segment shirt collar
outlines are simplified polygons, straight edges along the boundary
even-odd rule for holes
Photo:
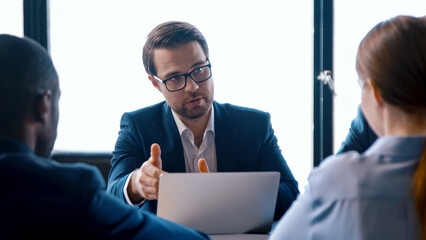
[[[211,113],[205,130],[204,135],[209,131],[213,133],[213,135],[215,134],[214,127],[214,108],[212,104],[211,109]],[[187,129],[189,130],[183,122],[182,122],[173,109],[172,110],[173,117],[178,128],[179,133],[182,137],[182,133]]]
[[[413,135],[404,137],[398,136],[386,136],[378,138],[372,145],[365,153],[367,155],[373,155],[377,154],[386,156],[387,155],[403,157],[415,157],[419,156],[423,152],[424,146],[426,142],[426,136],[420,135]]]

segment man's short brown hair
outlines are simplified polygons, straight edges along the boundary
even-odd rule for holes
[[[192,41],[197,41],[201,46],[207,58],[209,56],[209,52],[207,43],[202,33],[194,26],[186,22],[173,21],[169,21],[161,24],[157,26],[148,34],[146,42],[143,48],[143,62],[145,70],[149,74],[156,75],[156,71],[153,58],[153,53],[156,48],[169,48],[173,49],[188,43]]]

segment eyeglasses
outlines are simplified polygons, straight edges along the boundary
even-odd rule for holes
[[[165,80],[163,80],[154,75],[153,75],[156,80],[161,82],[165,84],[166,87],[169,92],[175,92],[183,89],[186,87],[188,75],[195,83],[201,83],[209,79],[212,75],[211,69],[211,65],[209,62],[209,64],[199,67],[186,74],[178,75],[173,76]],[[207,61],[209,61],[208,58]]]

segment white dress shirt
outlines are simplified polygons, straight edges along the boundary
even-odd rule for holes
[[[205,130],[202,142],[199,148],[195,145],[194,140],[194,136],[190,129],[187,128],[174,111],[172,111],[174,119],[178,128],[180,134],[184,152],[185,162],[185,166],[186,172],[199,172],[198,165],[198,160],[201,158],[205,158],[210,172],[217,172],[216,146],[215,145],[214,118],[214,109],[212,105],[210,117]]]

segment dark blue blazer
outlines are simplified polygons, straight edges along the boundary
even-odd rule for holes
[[[217,166],[219,172],[266,171],[277,171],[281,173],[281,177],[275,213],[276,220],[281,217],[299,193],[297,183],[282,155],[272,128],[269,114],[258,110],[240,107],[229,104],[220,104],[214,101],[215,140],[216,144]],[[150,148],[152,143],[157,143],[161,146],[162,170],[169,172],[185,172],[185,163],[182,142],[170,108],[166,102],[162,102],[155,105],[124,114],[121,119],[120,130],[111,162],[112,168],[109,175],[107,191],[115,195],[123,201],[125,201],[123,190],[128,175],[150,157]],[[156,201],[147,201],[141,209],[156,213]]]
[[[371,128],[365,118],[362,112],[361,106],[358,106],[358,110],[357,115],[353,120],[350,127],[349,132],[342,144],[340,148],[336,154],[338,154],[349,151],[354,150],[360,153],[362,153],[369,148],[372,144],[377,138],[377,136]]]
[[[37,156],[23,143],[8,139],[0,139],[0,239],[208,239],[207,236],[189,228],[163,220],[150,213],[139,213],[137,208],[124,204],[115,197],[109,194],[104,190],[105,182],[100,172],[96,167],[82,163],[70,164],[65,164]]]

